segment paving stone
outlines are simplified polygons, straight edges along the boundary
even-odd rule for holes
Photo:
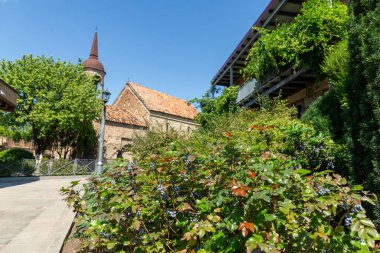
[[[81,179],[83,183],[86,179],[83,177],[51,177],[47,178],[38,178],[41,180],[30,179],[32,180],[10,178],[8,182],[4,177],[0,181],[0,253],[58,253],[67,234],[75,214],[68,208],[62,197],[59,193],[59,189],[63,186],[68,186],[71,181]]]

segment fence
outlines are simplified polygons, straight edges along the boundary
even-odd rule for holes
[[[0,176],[56,176],[79,175],[90,175],[95,171],[96,167],[96,160],[92,159],[85,159],[63,160],[43,159],[39,166],[36,165],[36,161],[33,159],[24,159],[19,161],[5,164],[0,164]],[[107,163],[113,162],[112,160],[104,162]]]

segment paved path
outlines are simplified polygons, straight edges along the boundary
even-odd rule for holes
[[[75,214],[68,208],[59,193],[59,189],[63,186],[69,185],[71,181],[80,179],[85,180],[85,177],[42,177],[37,181],[33,181],[29,178],[0,178],[0,253],[58,253],[67,234]]]

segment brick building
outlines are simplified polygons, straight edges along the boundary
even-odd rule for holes
[[[197,128],[197,124],[193,121],[198,112],[194,107],[183,100],[151,89],[132,82],[128,82],[118,96],[112,105],[106,107],[105,144],[105,158],[110,159],[122,156],[126,158],[127,154],[123,152],[123,147],[128,144],[132,144],[133,138],[137,135],[142,135],[147,129],[163,131],[163,132],[173,130],[186,134]],[[99,124],[96,124],[96,129],[99,130]]]
[[[123,152],[123,147],[128,144],[132,144],[134,136],[143,134],[147,129],[158,129],[162,131],[168,131],[171,129],[184,133],[188,133],[197,127],[194,119],[198,112],[194,107],[183,100],[151,89],[128,81],[112,105],[106,107],[106,120],[104,138],[104,144],[105,150],[104,155],[106,159],[111,159],[119,157],[128,157],[127,153]],[[97,33],[95,33],[89,58],[83,64],[87,74],[98,77],[97,82],[102,90],[106,73],[103,65],[98,58],[98,42]],[[94,125],[98,133],[100,128],[99,122],[95,122]]]

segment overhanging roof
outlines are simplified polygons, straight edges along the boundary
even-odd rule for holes
[[[229,86],[241,77],[240,70],[246,65],[246,58],[250,49],[259,36],[258,33],[250,28],[241,41],[219,70],[212,80],[211,85]],[[299,13],[302,7],[302,3],[306,0],[271,0],[267,7],[253,25],[255,27],[261,27],[273,30],[275,29],[277,24],[282,23],[287,23],[293,20],[295,16]]]

